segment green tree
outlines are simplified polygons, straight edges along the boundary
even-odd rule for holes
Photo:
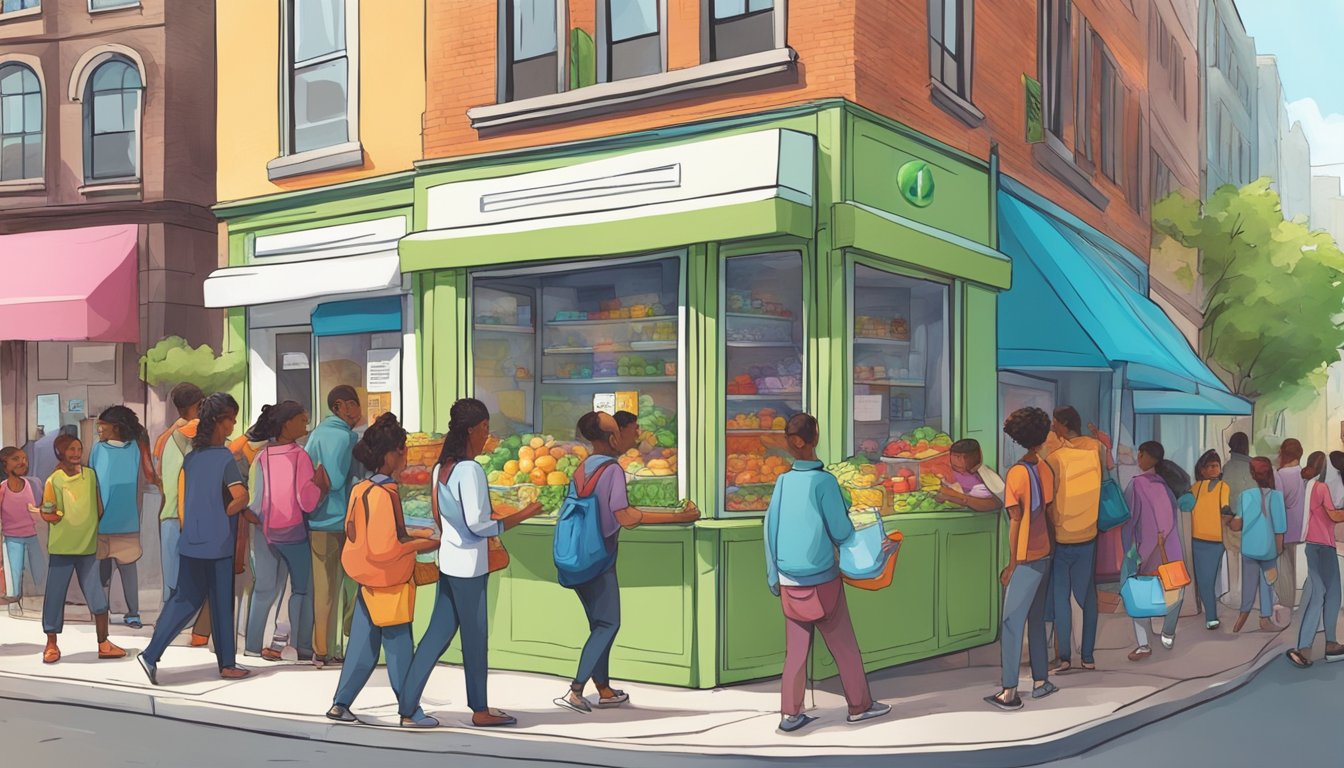
[[[1202,355],[1236,394],[1253,399],[1271,394],[1277,399],[1301,400],[1324,364],[1338,359],[1337,349],[1344,344],[1344,254],[1327,232],[1310,230],[1303,222],[1283,219],[1279,197],[1264,177],[1239,189],[1229,185],[1218,189],[1204,205],[1177,192],[1153,205],[1154,232],[1201,252],[1199,271],[1205,296],[1202,308],[1205,321],[1201,337]]]
[[[245,357],[242,351],[232,351],[217,356],[208,344],[193,348],[183,337],[169,336],[160,341],[140,358],[141,380],[163,394],[179,383],[188,382],[197,385],[206,393],[231,390],[242,382],[245,372]]]

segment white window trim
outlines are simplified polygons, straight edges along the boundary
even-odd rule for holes
[[[497,66],[496,101],[500,104],[508,103],[508,80],[512,62],[512,53],[507,44],[510,39],[509,26],[512,20],[509,13],[510,0],[497,0],[497,26],[496,49]],[[556,0],[556,28],[557,84],[556,95],[568,91],[568,65],[569,51],[568,0]]]
[[[596,54],[597,82],[612,82],[609,78],[608,50],[611,44],[609,40],[610,32],[607,10],[611,0],[596,0],[596,28],[597,34],[595,42]],[[654,0],[658,3],[660,58],[659,73],[668,71],[668,17],[667,8],[669,0]]]
[[[85,177],[83,168],[80,173],[84,183],[78,190],[83,195],[137,193],[142,189],[143,165],[144,118],[148,100],[149,82],[143,60],[138,52],[131,48],[116,44],[105,44],[86,51],[76,63],[70,83],[69,97],[72,102],[83,104],[85,91],[93,74],[102,64],[117,56],[127,58],[137,71],[141,81],[139,106],[137,116],[135,151],[135,176],[101,179],[90,179]],[[85,127],[80,128],[81,144],[90,143],[84,133]]]
[[[280,5],[279,107],[279,156],[267,164],[269,179],[274,179],[363,164],[363,155],[359,132],[360,79],[359,34],[360,0],[344,0],[346,41],[345,56],[347,60],[347,141],[338,144],[301,152],[294,152],[290,144],[292,117],[290,110],[292,71],[290,44],[292,18],[290,11],[292,0],[284,0]]]
[[[122,45],[114,44],[104,44],[86,51],[76,63],[69,86],[68,97],[71,102],[82,103],[88,81],[97,67],[115,54],[119,54],[130,60],[138,71],[144,91],[148,91],[149,81],[143,59],[136,50]],[[142,99],[141,109],[142,121],[145,104]]]
[[[713,6],[714,0],[701,0],[701,61],[703,65],[716,61],[711,56],[711,47],[713,16]],[[775,50],[787,48],[787,30],[788,0],[774,0],[774,46]],[[728,61],[732,59],[721,59],[717,61]]]
[[[91,15],[95,15],[112,12],[141,8],[143,4],[138,0],[133,0],[120,5],[104,8],[93,8],[93,0],[87,0],[88,11]]]

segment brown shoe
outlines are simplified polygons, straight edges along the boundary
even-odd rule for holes
[[[226,668],[220,670],[220,678],[226,680],[240,680],[250,676],[251,672],[250,670],[235,666]]]
[[[58,662],[61,658],[61,652],[57,645],[53,642],[49,642],[44,650],[42,659],[44,664],[53,664]]]
[[[1244,612],[1239,614],[1238,618],[1233,627],[1233,632],[1238,633],[1241,631],[1249,616],[1249,613]]]
[[[110,641],[104,641],[98,644],[98,659],[116,659],[123,658],[127,655],[126,651],[117,646]]]
[[[190,647],[196,648],[208,645],[210,637],[199,635],[193,632],[191,636]]]
[[[269,647],[262,650],[260,655],[263,659],[268,661],[277,662],[282,660],[282,656],[281,652]]]
[[[472,722],[473,726],[482,728],[512,726],[517,724],[517,719],[497,709],[492,709],[473,713]]]
[[[1275,624],[1271,618],[1261,618],[1259,626],[1261,631],[1268,632],[1277,632],[1282,628]]]
[[[1150,647],[1146,646],[1143,646],[1136,649],[1128,654],[1128,659],[1133,662],[1141,661],[1151,657],[1152,651]]]

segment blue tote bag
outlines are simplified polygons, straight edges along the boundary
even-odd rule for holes
[[[1118,485],[1114,480],[1107,478],[1101,483],[1098,525],[1099,531],[1106,531],[1128,522],[1131,515],[1123,494]]]

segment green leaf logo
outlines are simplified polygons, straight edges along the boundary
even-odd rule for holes
[[[897,179],[898,186],[904,199],[911,204],[919,208],[927,207],[932,204],[935,188],[933,171],[926,162],[916,160],[906,163],[898,170]]]

